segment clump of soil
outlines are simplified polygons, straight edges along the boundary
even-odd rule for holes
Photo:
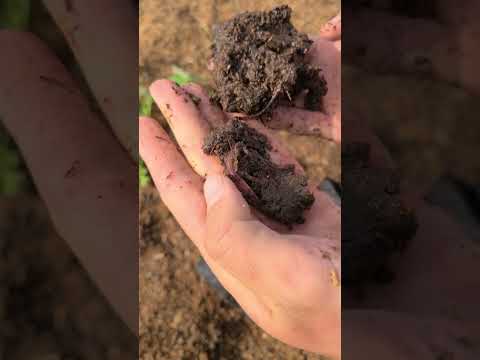
[[[269,153],[272,147],[265,136],[241,121],[233,119],[225,126],[214,130],[206,137],[203,149],[206,154],[219,156],[224,166],[226,174],[232,179],[249,204],[268,216],[286,225],[299,224],[305,222],[304,211],[310,208],[314,202],[314,195],[309,191],[307,178],[303,175],[296,174],[293,165],[279,166],[272,162]]]
[[[404,249],[408,242],[416,232],[417,224],[414,213],[405,207],[400,197],[399,177],[391,170],[372,167],[370,163],[370,146],[365,143],[351,143],[342,148],[342,172],[347,175],[343,177],[342,192],[343,196],[342,221],[342,277],[344,284],[356,284],[373,280],[383,281],[390,280],[393,275],[388,266],[390,256]]]
[[[218,26],[214,31],[213,58],[213,70],[216,92],[212,98],[227,112],[238,112],[253,116],[270,113],[273,108],[281,102],[291,104],[293,99],[298,95],[305,92],[305,109],[318,110],[321,105],[321,98],[327,93],[327,84],[319,69],[308,64],[305,57],[313,42],[307,35],[297,31],[290,22],[291,10],[288,6],[284,5],[267,12],[245,12]]]

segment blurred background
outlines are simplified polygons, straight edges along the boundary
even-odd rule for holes
[[[58,236],[51,223],[49,215],[37,193],[16,145],[4,130],[0,117],[0,359],[31,360],[120,360],[137,358],[137,340],[116,315],[93,284],[63,239]],[[62,34],[39,0],[1,0],[0,5],[0,30],[5,28],[33,32],[45,41],[71,72],[85,94],[92,100],[88,87]],[[2,49],[2,56],[8,56],[8,49]],[[96,103],[91,100],[91,106],[95,109]]]
[[[230,360],[245,359],[319,359],[320,357],[290,348],[271,338],[250,321],[242,311],[210,286],[198,273],[196,269],[199,254],[159,199],[156,191],[151,185],[144,169],[140,176],[140,213],[140,359],[226,359]],[[278,5],[287,4],[293,9],[293,23],[298,30],[312,34],[317,33],[321,25],[340,10],[340,0],[294,0],[290,1],[250,0],[140,0],[140,38],[139,75],[142,95],[151,82],[159,78],[170,78],[180,83],[195,81],[209,88],[211,80],[207,67],[210,51],[212,29],[213,25],[247,10],[268,10]],[[340,180],[340,146],[313,137],[297,136],[279,133],[294,154],[305,167],[310,178],[319,182],[326,176]],[[144,113],[151,112],[147,96],[142,103]],[[153,116],[165,124],[157,110],[153,107]]]
[[[348,108],[366,120],[378,134],[394,155],[403,176],[413,183],[426,184],[447,173],[471,183],[480,183],[480,161],[473,157],[479,141],[480,125],[477,119],[480,109],[480,80],[468,65],[480,58],[479,46],[469,46],[468,33],[477,34],[480,27],[470,19],[469,12],[473,13],[472,5],[475,1],[466,1],[460,8],[455,1],[443,0],[419,1],[379,0],[354,1],[344,0],[344,13],[342,87],[345,91],[344,107]],[[463,72],[465,79],[459,79]]]
[[[480,140],[480,124],[477,117],[480,112],[480,78],[476,64],[480,59],[480,50],[477,39],[480,34],[480,26],[475,17],[480,9],[480,2],[473,0],[463,1],[461,5],[453,0],[414,1],[410,0],[343,0],[342,107],[345,127],[347,120],[360,121],[367,125],[378,135],[393,157],[405,191],[425,195],[431,203],[441,206],[464,225],[470,237],[480,244],[480,159],[478,155]]]

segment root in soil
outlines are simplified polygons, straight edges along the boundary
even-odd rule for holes
[[[212,97],[225,111],[243,113],[250,116],[258,116],[271,113],[272,109],[280,103],[291,105],[296,96],[305,93],[305,108],[315,110],[321,108],[321,98],[327,93],[327,85],[320,69],[307,63],[306,56],[313,42],[307,35],[297,31],[290,22],[291,8],[285,5],[266,12],[245,12],[222,24],[218,25],[214,31],[213,58],[213,74],[216,90]]]
[[[250,127],[244,122],[234,119],[225,126],[214,130],[205,138],[204,150],[206,154],[219,156],[224,166],[226,174],[230,177],[249,204],[271,218],[286,225],[299,224],[305,222],[304,211],[310,208],[314,201],[314,196],[309,190],[306,176],[295,173],[293,165],[280,166],[272,162],[269,153],[271,146],[267,138],[256,130]]]
[[[405,207],[400,196],[399,177],[392,170],[373,167],[370,163],[370,146],[365,143],[350,143],[342,147],[342,172],[347,175],[343,177],[342,192],[343,196],[342,203],[342,258],[342,277],[343,283],[349,285],[362,283],[373,280],[382,281],[391,281],[392,273],[388,266],[388,260],[395,253],[402,251],[416,232],[417,226],[416,218],[413,212]]]

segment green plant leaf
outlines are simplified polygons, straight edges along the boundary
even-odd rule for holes
[[[151,116],[153,104],[153,99],[146,88],[141,86],[139,89],[139,116]],[[138,167],[139,171],[139,187],[143,187],[149,185],[151,181],[150,175],[146,166],[141,158],[140,159]]]
[[[153,103],[153,99],[146,88],[142,87],[139,87],[139,115],[142,116],[151,116]]]
[[[6,29],[4,28],[23,30],[27,29],[29,27],[30,17],[30,0],[0,0],[0,29]]]
[[[169,80],[176,82],[178,85],[182,86],[186,84],[194,81],[199,82],[197,77],[189,73],[177,66],[173,65],[172,68],[172,74],[169,78]]]
[[[142,159],[140,159],[139,166],[139,186],[142,187],[149,185],[151,182],[150,174],[149,173],[147,168]]]

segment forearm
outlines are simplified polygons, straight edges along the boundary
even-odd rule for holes
[[[0,48],[8,50],[4,57],[0,57],[0,109],[3,124],[15,140],[20,149],[38,190],[46,205],[58,232],[73,250],[99,288],[134,333],[138,331],[138,245],[137,238],[138,198],[137,171],[106,125],[93,113],[68,72],[43,43],[28,33],[0,31]]]
[[[138,158],[138,133],[136,120],[138,96],[137,90],[138,84],[138,74],[135,70],[138,64],[137,31],[137,13],[130,1],[124,0],[71,1],[53,0],[44,0],[46,7],[64,34],[89,84],[92,91],[118,139],[134,158]],[[120,82],[123,86],[114,86]]]

